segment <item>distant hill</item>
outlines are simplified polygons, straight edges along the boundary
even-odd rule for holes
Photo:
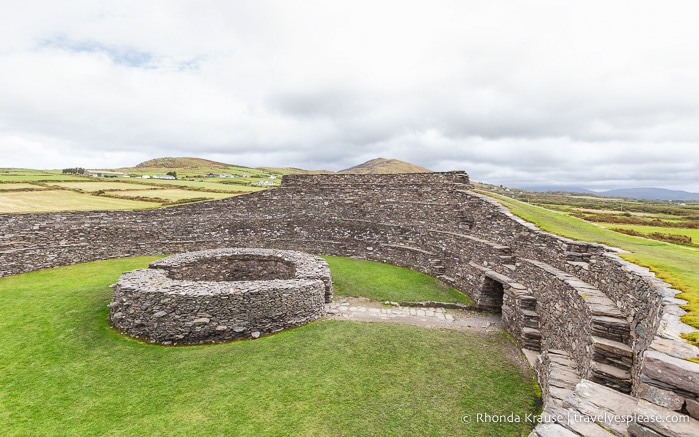
[[[606,197],[621,197],[642,199],[665,200],[675,200],[684,201],[699,200],[699,193],[694,193],[685,191],[656,188],[640,188],[618,189],[597,193],[596,194]]]
[[[394,159],[377,158],[350,168],[339,171],[339,173],[348,174],[384,174],[407,173],[422,173],[433,172],[426,168],[418,166],[414,164]]]
[[[135,168],[159,168],[170,169],[193,168],[228,168],[233,165],[199,158],[187,157],[166,157],[162,158],[158,158],[149,160],[136,165]]]
[[[275,167],[268,167],[265,166],[261,167],[257,167],[257,169],[265,171],[272,173],[289,174],[329,174],[336,173],[331,171],[325,170],[307,170],[291,167],[285,167],[281,168]]]

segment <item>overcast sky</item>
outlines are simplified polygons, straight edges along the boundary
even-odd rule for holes
[[[375,157],[398,158],[436,170],[465,169],[474,180],[512,186],[554,184],[601,188],[652,186],[699,191],[699,3],[695,0],[620,1],[374,0],[128,1],[3,1],[0,7],[0,167],[59,168],[71,166],[115,168],[162,156],[193,156],[250,166],[287,166],[339,170]]]

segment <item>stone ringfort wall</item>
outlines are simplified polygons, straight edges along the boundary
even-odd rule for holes
[[[332,286],[329,265],[322,258],[302,252],[272,249],[226,248],[183,253],[151,262],[148,269],[139,269],[122,274],[114,287],[114,295],[109,307],[109,319],[116,328],[132,336],[167,345],[210,343],[250,337],[254,338],[304,324],[325,315],[325,303],[332,301]]]
[[[482,309],[501,311],[505,326],[523,348],[540,353],[539,377],[546,400],[553,396],[548,378],[553,356],[565,356],[577,377],[647,401],[658,408],[699,418],[699,365],[685,359],[699,355],[699,349],[684,342],[679,333],[696,331],[679,321],[681,301],[673,297],[676,292],[645,269],[623,261],[609,248],[550,235],[515,217],[497,203],[470,190],[469,179],[465,172],[388,175],[286,175],[280,188],[228,199],[154,210],[0,215],[0,276],[73,263],[124,256],[170,253],[225,247],[259,247],[300,250],[315,253],[359,257],[409,267],[440,278],[471,296]]]

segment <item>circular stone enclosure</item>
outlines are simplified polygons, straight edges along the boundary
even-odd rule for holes
[[[304,324],[325,315],[325,303],[331,302],[333,293],[329,266],[322,258],[302,252],[270,249],[227,248],[179,254],[151,262],[148,269],[140,269],[122,274],[114,287],[114,297],[109,306],[109,319],[116,328],[132,336],[167,345],[212,343],[244,338],[254,338]]]

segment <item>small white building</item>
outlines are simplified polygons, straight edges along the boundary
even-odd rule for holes
[[[275,184],[274,182],[266,180],[264,180],[257,182],[252,184],[252,185],[259,186],[274,186]]]

